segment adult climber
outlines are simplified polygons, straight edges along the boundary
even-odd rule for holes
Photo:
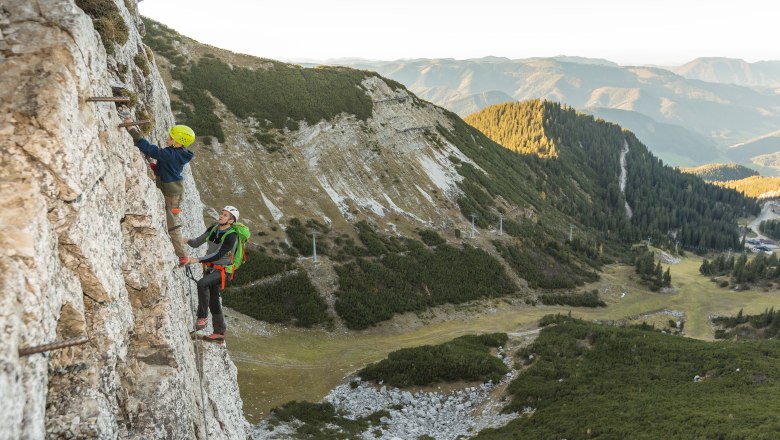
[[[187,244],[194,249],[208,242],[207,254],[202,257],[186,257],[186,264],[204,263],[204,276],[197,282],[198,298],[197,318],[195,324],[195,329],[200,330],[206,327],[209,309],[211,311],[213,327],[213,333],[204,337],[205,340],[219,343],[223,342],[226,329],[226,325],[220,302],[220,290],[224,288],[225,272],[225,267],[232,265],[238,244],[239,238],[233,227],[234,223],[239,219],[239,210],[232,206],[225,206],[222,210],[217,222],[206,229],[204,233],[198,237],[188,240]]]
[[[178,216],[181,212],[180,205],[184,191],[182,171],[185,165],[193,159],[194,153],[188,148],[195,140],[195,133],[190,127],[183,125],[176,125],[170,128],[166,142],[167,147],[161,148],[145,139],[136,127],[126,127],[133,138],[135,145],[143,154],[156,160],[156,164],[152,166],[156,176],[156,183],[162,192],[164,197],[166,217],[168,232],[180,265],[185,264],[187,256],[182,241]],[[131,122],[132,120],[128,118],[124,122]]]

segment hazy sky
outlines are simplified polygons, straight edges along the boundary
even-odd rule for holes
[[[142,14],[163,23],[200,42],[242,53],[286,61],[319,60],[348,57],[388,60],[407,58],[474,58],[492,55],[513,58],[565,55],[604,58],[623,64],[680,64],[702,56],[741,58],[747,61],[780,60],[780,34],[771,1],[745,0],[649,0],[640,2],[629,0],[470,0],[398,0],[381,2],[369,0],[145,0],[138,4]]]

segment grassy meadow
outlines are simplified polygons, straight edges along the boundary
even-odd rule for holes
[[[420,314],[408,313],[363,331],[304,329],[262,324],[266,333],[251,329],[258,324],[244,325],[251,318],[229,312],[228,349],[238,368],[238,378],[247,419],[254,423],[267,416],[270,409],[292,400],[319,401],[348,375],[400,348],[443,343],[461,335],[500,332],[512,333],[535,329],[540,318],[551,313],[571,313],[573,317],[585,320],[619,320],[650,323],[660,328],[679,318],[665,311],[672,311],[684,314],[684,336],[707,341],[714,340],[714,331],[708,318],[713,315],[736,315],[742,308],[745,314],[757,314],[779,303],[780,292],[747,291],[735,292],[720,288],[697,272],[702,259],[691,255],[678,264],[671,266],[673,292],[651,292],[639,284],[632,266],[606,266],[601,281],[585,286],[586,290],[597,289],[607,308],[575,308],[568,306],[531,306],[516,300],[494,299],[459,305],[448,305]]]

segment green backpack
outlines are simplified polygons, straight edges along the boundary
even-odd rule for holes
[[[244,224],[236,222],[223,234],[220,240],[220,245],[225,241],[226,236],[232,233],[236,233],[237,239],[237,243],[234,255],[231,256],[232,260],[232,264],[228,266],[225,266],[225,272],[231,274],[231,278],[232,280],[232,275],[246,260],[245,245],[251,234],[249,228]],[[208,238],[215,232],[219,225],[215,225],[210,232]]]

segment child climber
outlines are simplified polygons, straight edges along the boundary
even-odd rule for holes
[[[194,131],[190,127],[183,125],[175,125],[169,131],[166,148],[161,148],[152,144],[144,138],[136,127],[126,128],[133,138],[136,147],[147,156],[156,159],[156,165],[151,168],[155,171],[157,187],[162,191],[165,203],[166,221],[168,232],[180,265],[186,264],[187,256],[183,246],[178,220],[180,212],[180,204],[184,190],[182,173],[183,167],[193,159],[194,153],[187,147],[193,143],[195,139]],[[128,118],[124,122],[131,122],[132,120]]]
[[[185,259],[185,264],[194,264],[201,263],[205,265],[204,276],[197,282],[198,298],[197,318],[195,325],[195,330],[200,330],[206,327],[209,309],[212,315],[214,333],[205,337],[207,341],[220,343],[224,341],[226,326],[220,302],[220,290],[224,288],[226,266],[230,266],[236,253],[239,242],[239,237],[233,225],[239,218],[239,212],[234,206],[225,206],[221,212],[217,223],[207,228],[205,232],[200,236],[187,241],[189,247],[196,248],[208,242],[207,254],[202,257],[189,257]]]

